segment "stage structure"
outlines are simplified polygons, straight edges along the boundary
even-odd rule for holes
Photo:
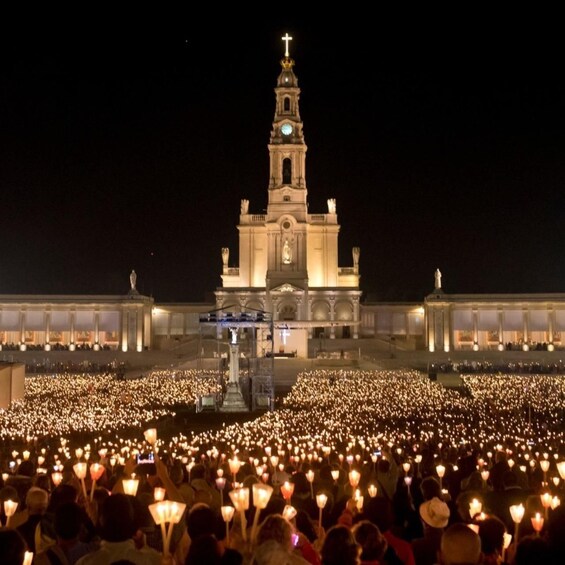
[[[199,315],[200,329],[199,355],[198,370],[217,372],[217,381],[222,387],[221,398],[202,399],[205,406],[227,412],[238,412],[250,410],[274,410],[274,388],[273,319],[270,313],[259,310],[247,309],[241,313],[225,309],[218,309]]]

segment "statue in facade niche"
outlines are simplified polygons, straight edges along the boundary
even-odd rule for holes
[[[243,215],[248,214],[249,206],[249,200],[247,199],[242,199],[241,202],[241,206],[240,213]]]
[[[283,246],[282,255],[282,260],[284,264],[290,264],[292,261],[292,249],[288,239],[285,239]]]

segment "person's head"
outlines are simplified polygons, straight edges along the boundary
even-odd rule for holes
[[[22,535],[16,529],[0,528],[0,555],[2,558],[2,565],[22,565],[27,547],[26,543]]]
[[[294,473],[292,480],[295,486],[294,491],[294,495],[308,494],[310,491],[310,486],[305,473],[301,471]]]
[[[390,463],[387,459],[383,457],[384,458],[380,458],[377,464],[377,468],[378,472],[385,474],[389,472],[391,467]]]
[[[355,541],[362,547],[361,559],[364,561],[381,561],[387,548],[387,542],[378,527],[368,520],[362,520],[353,526],[352,531]]]
[[[448,523],[450,515],[450,510],[446,503],[437,497],[435,497],[430,500],[423,502],[419,508],[419,514],[425,526],[438,529],[445,528]]]
[[[11,500],[19,503],[19,499],[17,490],[13,486],[9,485],[6,485],[0,489],[0,503],[3,508],[3,503],[7,500]]]
[[[303,534],[307,537],[310,542],[314,542],[317,538],[317,534],[311,519],[309,515],[304,510],[300,509],[297,512],[295,519],[296,528]]]
[[[532,535],[528,535],[519,539],[514,559],[514,565],[533,565],[551,563],[552,557],[549,544],[544,538]]]
[[[32,461],[30,459],[22,461],[18,468],[18,474],[24,476],[29,477],[33,477],[35,473],[35,467]]]
[[[125,541],[132,538],[136,531],[136,526],[134,510],[130,495],[126,495],[121,493],[117,493],[107,498],[101,506],[100,515],[100,533],[103,540],[111,542],[116,542]]]
[[[352,533],[346,526],[340,525],[335,525],[329,528],[324,539],[320,553],[323,565],[358,565],[360,561],[361,548],[357,543]]]
[[[37,487],[31,487],[28,491],[26,495],[26,506],[30,515],[37,514],[44,514],[47,510],[48,505],[49,501],[49,493],[41,488]]]
[[[68,502],[59,506],[55,512],[54,523],[55,532],[58,538],[66,541],[70,541],[78,538],[83,522],[83,513],[79,505],[74,502]]]
[[[190,474],[191,481],[197,479],[206,479],[207,472],[206,468],[203,464],[199,463],[196,463],[192,468]]]
[[[177,487],[182,484],[184,477],[184,473],[180,461],[176,460],[173,464],[169,471],[169,475],[171,480]]]
[[[192,539],[186,559],[186,563],[208,565],[216,565],[221,563],[221,555],[217,540],[212,534],[205,534],[193,539]]]
[[[256,545],[258,546],[267,541],[273,540],[280,544],[284,548],[289,551],[292,549],[292,538],[293,528],[290,522],[280,514],[273,514],[266,517],[261,524],[257,532],[256,541]]]
[[[482,552],[486,555],[492,555],[497,553],[501,556],[504,543],[504,535],[506,532],[506,525],[497,517],[492,515],[478,522],[479,528],[479,536],[481,540],[481,544]]]
[[[49,505],[49,511],[55,512],[58,507],[63,504],[70,502],[76,502],[78,497],[78,492],[76,488],[72,485],[67,483],[62,483],[52,490]]]
[[[483,503],[483,498],[481,494],[475,491],[461,491],[458,495],[455,501],[455,507],[458,514],[462,521],[469,522],[470,518],[470,506],[471,502],[475,499]]]
[[[420,485],[420,489],[424,501],[428,501],[435,497],[440,498],[442,497],[441,487],[438,481],[432,476],[428,476],[423,479]]]
[[[504,488],[510,488],[518,486],[518,478],[515,473],[511,470],[508,470],[503,473],[502,479],[502,483]]]
[[[378,496],[373,498],[369,498],[364,504],[363,512],[367,518],[377,526],[381,532],[386,532],[392,527],[394,520],[393,510],[391,502],[387,498]]]
[[[473,565],[478,564],[482,560],[481,547],[481,541],[479,535],[466,525],[461,523],[454,523],[443,532],[441,540],[439,560],[442,565]]]
[[[186,524],[188,534],[192,540],[204,535],[212,535],[216,532],[217,514],[209,505],[202,503],[195,503],[186,516]]]

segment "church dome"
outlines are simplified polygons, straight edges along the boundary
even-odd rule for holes
[[[292,69],[294,65],[294,60],[289,57],[284,57],[281,61],[282,70],[278,78],[277,83],[277,87],[298,87],[298,82],[297,78]]]

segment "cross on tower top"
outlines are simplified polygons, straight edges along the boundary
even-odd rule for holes
[[[289,43],[293,38],[287,33],[282,38],[282,39],[285,43],[285,57],[289,57]]]

